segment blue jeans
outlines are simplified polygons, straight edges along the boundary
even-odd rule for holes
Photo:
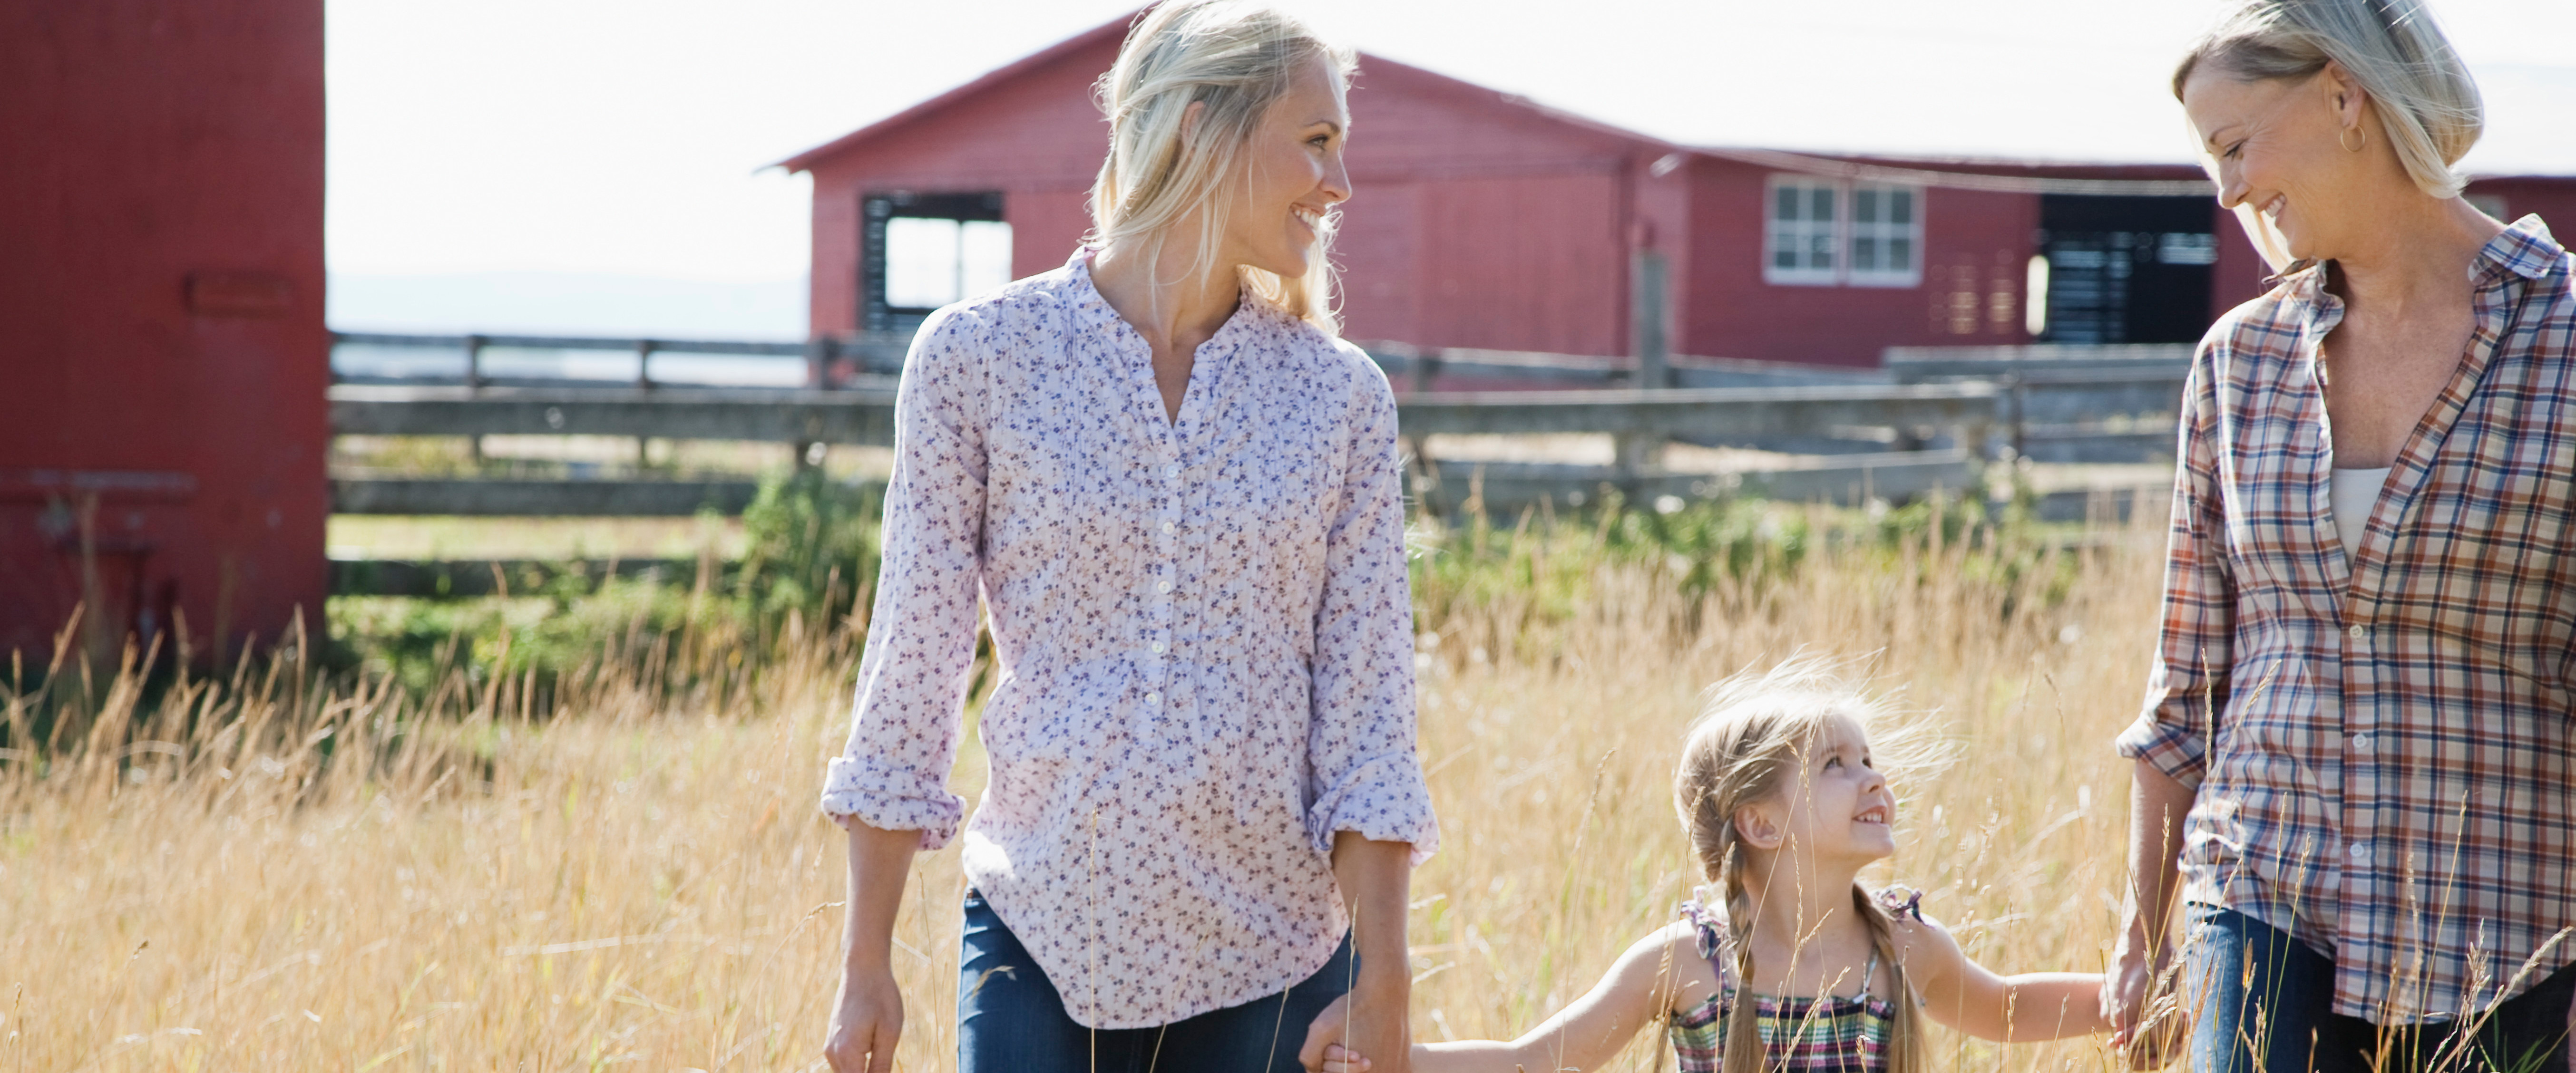
[[[2470,1041],[2458,1041],[2459,1025],[2449,1020],[2386,1027],[2332,1011],[2334,963],[2288,934],[2243,913],[2204,905],[2189,906],[2184,999],[2198,1002],[2188,1050],[2190,1073],[2333,1073],[2369,1070],[2385,1044],[2386,1071],[2430,1069],[2440,1059],[2444,1070],[2491,1070],[2507,1073],[2566,1071],[2570,1000],[2576,996],[2576,965],[2563,968],[2522,994],[2499,1004]]]
[[[970,890],[965,901],[958,1011],[959,1073],[1301,1073],[1296,1055],[1314,1018],[1347,990],[1355,964],[1348,935],[1321,970],[1276,995],[1153,1028],[1093,1030],[1071,1020],[1055,987],[980,894]]]

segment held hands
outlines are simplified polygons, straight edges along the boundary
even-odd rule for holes
[[[2113,970],[2105,975],[2101,1000],[2103,1016],[2115,1029],[2107,1046],[2125,1053],[2128,1067],[2134,1070],[2162,1069],[2183,1051],[2190,1021],[2172,989],[2165,957],[2151,958],[2124,941],[2115,955]]]
[[[1320,1064],[1308,1067],[1318,1073],[1364,1073],[1371,1068],[1371,1063],[1357,1052],[1335,1043],[1325,1047]]]
[[[1334,1000],[1311,1024],[1299,1052],[1299,1063],[1311,1073],[1366,1073],[1374,1064],[1363,1055],[1373,1053],[1397,1055],[1387,1073],[1406,1073],[1404,1060],[1411,1052],[1406,1008],[1409,1002],[1409,980],[1397,976],[1398,986],[1375,985],[1365,968],[1354,991]],[[1362,1016],[1353,1025],[1352,1009],[1355,998]]]
[[[1346,1048],[1342,1042],[1347,1033],[1349,996],[1345,994],[1335,999],[1311,1024],[1299,1052],[1299,1063],[1311,1073],[1356,1073],[1367,1068],[1367,1062],[1356,1059],[1356,1053]]]

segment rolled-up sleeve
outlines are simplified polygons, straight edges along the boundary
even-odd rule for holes
[[[1310,776],[1307,828],[1317,851],[1328,851],[1336,833],[1347,829],[1372,840],[1409,843],[1417,867],[1437,850],[1438,830],[1417,749],[1411,605],[1404,546],[1404,519],[1395,399],[1376,367],[1355,359],[1348,465],[1326,536],[1324,592],[1317,611],[1308,755]]]
[[[976,639],[985,498],[985,384],[973,317],[944,312],[923,325],[906,360],[896,402],[894,464],[885,499],[880,576],[857,682],[852,727],[843,755],[830,762],[821,799],[821,809],[843,825],[856,821],[881,830],[919,830],[924,850],[943,847],[958,831],[966,803],[948,790]]]
[[[2158,644],[2141,716],[2115,739],[2119,754],[2144,762],[2186,786],[2197,787],[2203,774],[2209,737],[2226,704],[2235,622],[2235,588],[2228,560],[2226,517],[2217,480],[2216,413],[2211,343],[2205,343],[2191,373],[2184,398]]]

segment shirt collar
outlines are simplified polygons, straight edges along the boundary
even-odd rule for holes
[[[2473,276],[2484,277],[2499,269],[2530,279],[2545,277],[2562,262],[2567,252],[2554,238],[2541,218],[2535,214],[2526,214],[2494,237],[2482,248],[2472,269]]]
[[[2532,280],[2544,277],[2556,268],[2568,253],[2556,240],[2538,214],[2527,214],[2502,230],[2480,249],[2469,269],[2471,279],[2485,285],[2496,281],[2498,273],[2509,272]],[[2266,285],[2288,284],[2294,298],[2340,306],[2340,300],[2324,290],[2328,275],[2325,261],[2304,258],[2265,280]]]
[[[1070,296],[1077,324],[1086,329],[1099,329],[1111,326],[1127,327],[1097,288],[1092,273],[1092,259],[1097,249],[1085,246],[1077,249],[1067,263],[1074,290]],[[1257,330],[1288,317],[1287,313],[1247,287],[1242,292],[1239,308],[1210,338],[1209,342],[1232,341],[1240,334]]]

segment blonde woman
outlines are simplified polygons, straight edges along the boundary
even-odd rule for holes
[[[1351,57],[1275,11],[1236,3],[1174,0],[1142,15],[1100,90],[1112,137],[1093,197],[1094,239],[1062,268],[938,312],[920,330],[902,379],[880,585],[846,754],[831,764],[821,807],[848,828],[851,881],[845,972],[825,1053],[843,1073],[890,1070],[905,1016],[889,953],[910,859],[957,836],[964,803],[946,790],[977,633],[977,596],[988,610],[998,681],[980,716],[991,781],[962,838],[966,892],[957,1039],[964,1072],[1286,1070],[1319,1057],[1327,1035],[1402,1054],[1409,985],[1404,930],[1409,869],[1431,853],[1438,836],[1415,746],[1410,617],[1393,396],[1381,373],[1335,333],[1326,256],[1335,206],[1351,195],[1342,159]]]
[[[2183,59],[2172,85],[2212,160],[2222,205],[2245,211],[2289,263],[2271,292],[2226,314],[2201,343],[2186,392],[2160,646],[2144,715],[2119,741],[2135,765],[2132,908],[2103,999],[2106,1015],[2134,1035],[2163,961],[2171,902],[2186,904],[2182,1006],[2194,1019],[2188,1052],[2195,1071],[2564,1068],[2576,945],[2559,939],[2576,920],[2576,388],[2576,302],[2569,256],[2536,216],[2505,226],[2464,202],[2453,166],[2480,134],[2480,96],[2458,56],[2416,0],[2260,0],[2246,4]]]

